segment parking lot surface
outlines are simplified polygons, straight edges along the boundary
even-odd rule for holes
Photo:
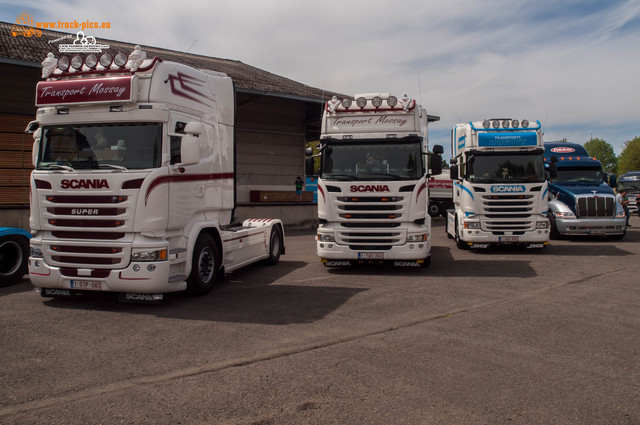
[[[541,250],[506,248],[486,250],[460,250],[446,237],[442,221],[433,224],[432,265],[425,269],[379,266],[327,269],[318,261],[312,232],[287,234],[286,253],[276,266],[254,265],[229,275],[210,294],[195,299],[176,293],[159,305],[122,304],[108,294],[95,294],[71,300],[40,298],[26,278],[18,285],[0,289],[0,424],[65,423],[252,424],[640,424],[640,219],[635,216],[624,240],[590,239],[560,240]]]

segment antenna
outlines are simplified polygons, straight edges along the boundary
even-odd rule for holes
[[[419,98],[419,102],[424,108],[424,103],[423,105],[421,94],[422,96],[421,87],[421,74],[419,71],[418,76],[418,80]]]
[[[189,48],[185,53],[189,53],[189,52],[193,46],[194,46],[197,41],[197,39],[195,40],[194,41]]]
[[[543,136],[546,132],[547,121],[549,109],[547,107],[547,110],[545,114],[544,124],[543,125],[542,132]]]

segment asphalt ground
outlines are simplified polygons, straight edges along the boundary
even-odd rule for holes
[[[640,218],[633,217],[625,239],[618,241],[585,238],[556,241],[543,250],[514,249],[460,250],[446,237],[443,222],[433,223],[433,260],[430,268],[418,269],[371,266],[328,270],[318,260],[312,233],[288,233],[285,254],[276,266],[254,265],[228,275],[208,296],[196,298],[175,294],[159,305],[121,304],[110,294],[95,294],[71,300],[40,298],[26,278],[20,284],[0,289],[0,424],[550,424],[640,424]]]

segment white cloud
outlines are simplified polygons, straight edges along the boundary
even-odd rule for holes
[[[421,100],[429,112],[442,118],[431,133],[437,142],[448,144],[448,131],[456,122],[500,116],[543,120],[549,138],[566,138],[583,143],[592,135],[607,140],[620,153],[624,141],[640,135],[637,106],[640,83],[637,77],[640,61],[636,51],[640,41],[640,4],[635,0],[615,0],[607,2],[584,0],[565,1],[549,0],[514,2],[503,0],[472,2],[457,0],[406,0],[392,3],[380,0],[327,0],[320,2],[293,0],[250,0],[220,1],[186,0],[178,3],[165,1],[28,1],[19,7],[0,1],[0,18],[12,23],[18,10],[29,10],[37,20],[90,19],[111,22],[111,30],[96,31],[95,36],[184,51],[193,45],[191,53],[237,60],[309,85],[349,94],[376,91],[405,92]]]

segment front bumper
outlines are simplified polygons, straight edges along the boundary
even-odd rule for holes
[[[31,282],[35,287],[42,288],[68,289],[76,291],[102,291],[124,293],[154,294],[181,291],[186,289],[186,281],[169,282],[169,275],[170,265],[168,261],[149,262],[132,262],[126,268],[100,272],[93,269],[77,269],[76,276],[65,275],[60,267],[53,267],[46,264],[43,258],[29,257],[29,275]],[[92,275],[100,275],[100,277],[92,277]]]
[[[517,232],[522,234],[510,235],[497,235],[492,232],[488,232],[480,229],[464,229],[462,232],[462,239],[466,242],[470,242],[476,244],[522,244],[541,243],[548,242],[550,238],[549,229],[538,229],[522,232]]]
[[[614,219],[610,218],[605,219],[599,218],[563,219],[555,217],[555,219],[558,232],[563,235],[586,235],[619,235],[624,234],[626,227],[626,218],[624,217]]]

